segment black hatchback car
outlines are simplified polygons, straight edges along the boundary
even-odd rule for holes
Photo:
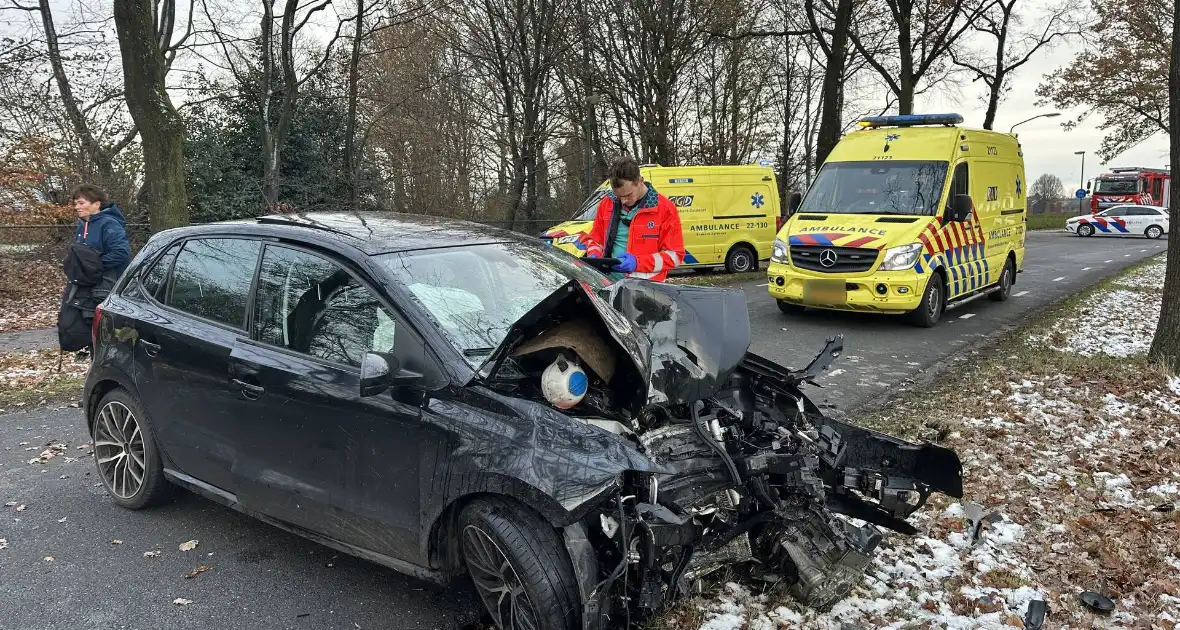
[[[499,628],[603,628],[644,619],[686,592],[691,582],[726,564],[746,562],[782,573],[801,602],[823,608],[841,599],[861,575],[883,533],[878,526],[913,534],[907,518],[935,491],[962,496],[961,468],[955,452],[930,444],[913,444],[828,418],[800,391],[838,356],[842,341],[834,337],[807,368],[792,371],[750,352],[750,328],[743,291],[628,280],[613,282],[583,261],[528,237],[469,223],[405,215],[351,213],[276,216],[161,231],[140,251],[95,316],[93,363],[86,383],[85,408],[99,475],[115,502],[130,509],[146,508],[179,486],[326,545],[423,578],[440,582],[467,573]]]

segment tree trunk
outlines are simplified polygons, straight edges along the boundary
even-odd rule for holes
[[[828,62],[825,68],[821,98],[822,110],[815,154],[815,169],[817,172],[838,141],[842,124],[842,97],[848,42],[848,31],[851,27],[853,11],[853,0],[839,0],[834,15],[831,46],[828,51]]]
[[[1172,373],[1180,373],[1180,239],[1173,234],[1168,240],[1167,264],[1160,317],[1149,355],[1165,364]],[[1169,83],[1170,168],[1172,173],[1180,173],[1180,2],[1173,3],[1173,17]],[[1172,226],[1180,225],[1180,186],[1174,182],[1170,192],[1170,221]]]
[[[114,19],[121,52],[127,106],[141,134],[144,156],[146,202],[152,232],[188,224],[183,147],[184,137],[183,121],[168,97],[165,80],[166,71],[165,58],[156,37],[153,15],[154,0],[114,0]]]
[[[364,24],[365,0],[356,0],[357,15],[349,68],[348,89],[348,112],[346,121],[344,159],[345,175],[344,179],[349,187],[351,207],[354,211],[358,208],[359,182],[359,160],[355,158],[356,144],[357,107],[359,80],[359,66]]]
[[[1004,77],[1003,71],[997,71],[997,75],[991,86],[989,86],[989,98],[983,128],[987,130],[993,130],[995,119],[998,109]]]

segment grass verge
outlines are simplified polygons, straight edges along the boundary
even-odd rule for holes
[[[1077,213],[1047,213],[1043,214],[1028,214],[1027,229],[1031,231],[1054,230],[1061,230],[1065,228],[1065,220],[1073,216],[1077,216]]]

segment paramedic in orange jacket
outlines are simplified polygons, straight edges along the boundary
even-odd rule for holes
[[[611,165],[609,175],[612,191],[599,203],[593,226],[586,240],[586,256],[593,258],[618,258],[621,262],[612,268],[616,280],[626,276],[661,282],[665,280],[668,272],[683,261],[685,253],[681,224],[676,206],[644,181],[638,164],[630,157],[621,157]],[[621,210],[614,237],[610,237],[612,219],[616,206]]]

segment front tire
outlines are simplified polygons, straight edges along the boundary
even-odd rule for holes
[[[1148,227],[1145,231],[1145,237],[1149,239],[1158,239],[1162,238],[1163,234],[1163,229],[1159,226],[1153,225]]]
[[[943,282],[941,276],[937,274],[932,274],[924,291],[922,300],[918,308],[909,313],[910,322],[917,326],[927,328],[935,326],[940,318],[944,307],[943,292]]]
[[[120,388],[109,392],[98,403],[92,431],[93,455],[100,479],[114,502],[124,508],[136,510],[158,504],[170,494],[172,487],[164,476],[162,461],[159,455],[153,427],[141,403],[129,392]]]
[[[1000,302],[1008,300],[1010,296],[1015,272],[1013,261],[1009,258],[1005,263],[999,282],[1000,289],[988,295],[989,299]]]
[[[1077,236],[1088,237],[1093,235],[1095,231],[1092,225],[1084,224],[1077,227]]]
[[[521,505],[500,498],[481,498],[473,501],[461,511],[458,533],[465,563],[482,601],[498,627],[503,630],[576,630],[581,628],[581,599],[572,565],[558,532],[534,512]]]

